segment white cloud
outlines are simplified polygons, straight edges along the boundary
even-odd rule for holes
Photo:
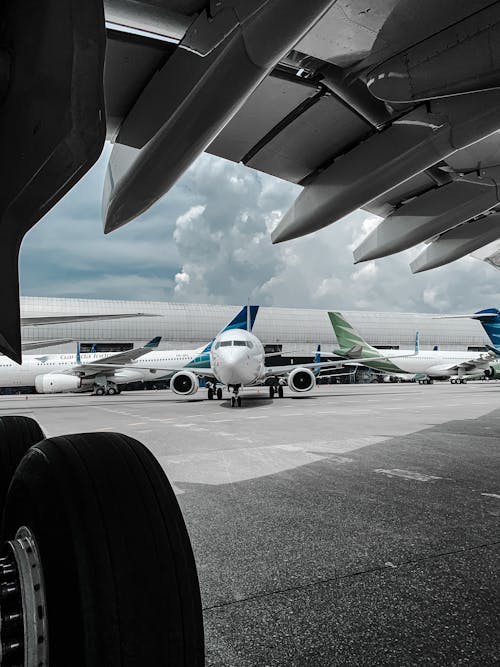
[[[270,233],[301,190],[296,186],[207,154],[197,160],[168,195],[137,220],[108,236],[103,236],[100,215],[100,197],[107,150],[103,159],[29,234],[21,250],[22,288],[23,294],[136,299],[156,299],[197,302],[244,303],[249,296],[256,304],[389,311],[466,311],[500,304],[499,274],[489,266],[467,259],[439,269],[413,276],[408,266],[415,249],[385,259],[353,266],[352,251],[379,221],[375,216],[359,211],[313,235],[282,244],[271,245]]]

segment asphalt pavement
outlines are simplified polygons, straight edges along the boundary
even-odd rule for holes
[[[27,414],[37,419],[48,435],[94,430],[124,432],[144,442],[158,458],[175,488],[192,540],[199,573],[204,608],[208,665],[237,667],[263,665],[500,665],[500,529],[500,382],[459,385],[325,385],[305,396],[286,391],[285,398],[271,401],[264,390],[245,391],[242,408],[231,408],[228,401],[204,401],[206,391],[184,401],[169,392],[129,392],[115,397],[67,396],[0,397],[0,414]]]

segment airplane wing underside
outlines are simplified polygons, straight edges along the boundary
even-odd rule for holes
[[[200,153],[206,151],[303,186],[301,193],[271,235],[275,243],[318,231],[360,207],[383,218],[379,225],[354,251],[355,262],[372,260],[427,242],[427,246],[410,266],[415,273],[451,262],[500,238],[499,82],[500,64],[500,3],[489,0],[446,0],[418,3],[413,0],[229,0],[218,2],[199,0],[104,0],[104,15],[99,13],[98,1],[89,5],[72,0],[64,17],[44,17],[55,9],[42,2],[30,21],[26,21],[22,3],[9,3],[2,36],[12,58],[37,54],[36,71],[26,67],[10,68],[0,99],[0,132],[3,158],[8,166],[16,155],[31,151],[21,170],[7,169],[0,209],[5,255],[16,259],[21,237],[94,162],[102,145],[104,119],[108,139],[114,143],[105,180],[103,206],[105,232],[109,232],[136,218],[166,193]],[[12,316],[2,324],[0,348],[19,356],[16,301],[16,261],[1,261],[1,284],[8,283]],[[51,105],[46,105],[46,86],[39,89],[18,77],[39,75],[61,75],[61,85],[70,92]],[[49,32],[65,18],[64,43]],[[32,90],[31,107],[18,114],[26,88]],[[33,117],[32,109],[47,109],[46,121]],[[30,139],[40,126],[44,133],[37,144]],[[106,34],[98,35],[103,18],[107,21]],[[41,49],[24,48],[38,40]],[[74,67],[63,69],[72,57]],[[96,57],[89,59],[88,44]]]
[[[209,55],[198,56],[192,38],[193,14],[179,13],[180,2],[164,2],[178,17],[166,17],[156,31],[173,39],[167,42],[108,29],[105,87],[108,115],[108,138],[116,143],[110,162],[104,205],[107,232],[126,222],[134,209],[132,185],[144,181],[156,144],[166,140],[175,125],[177,142],[183,125],[176,125],[176,116],[185,120],[185,143],[200,133],[200,149],[305,187],[272,235],[274,243],[317,231],[360,207],[384,219],[353,253],[356,262],[385,256],[427,241],[426,247],[410,265],[414,273],[446,264],[500,238],[500,134],[500,91],[496,90],[500,62],[487,43],[500,33],[500,3],[478,0],[471,2],[414,3],[407,0],[339,1],[318,8],[319,21],[260,79],[243,90],[220,126],[207,133],[193,107],[214,107],[216,97],[230,96],[235,84],[224,85],[214,77],[212,89],[206,82],[217,68],[227,68],[226,75],[244,78],[244,62],[235,60],[233,69],[217,51],[224,45],[202,42]],[[158,156],[156,170],[180,172],[157,185],[167,191],[183,170]],[[135,16],[117,15],[118,2],[107,2],[107,18],[131,26]],[[187,3],[203,32],[202,2]],[[146,26],[144,15],[136,26]]]

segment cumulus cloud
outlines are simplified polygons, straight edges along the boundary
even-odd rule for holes
[[[270,243],[270,232],[300,192],[296,186],[210,155],[201,156],[166,197],[137,220],[105,237],[102,232],[100,201],[105,164],[109,153],[108,147],[103,157],[89,174],[31,231],[23,245],[21,256],[22,293],[32,295],[72,296],[102,298],[147,299],[240,304],[251,298],[252,302],[272,305],[389,311],[463,311],[500,304],[499,274],[489,266],[468,258],[447,267],[413,276],[408,265],[419,249],[413,249],[388,258],[353,266],[352,251],[377,224],[377,217],[359,211],[311,236],[274,246]]]

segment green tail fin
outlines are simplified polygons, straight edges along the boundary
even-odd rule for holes
[[[340,349],[334,351],[342,356],[349,356],[348,352],[353,349],[357,352],[356,356],[367,357],[376,357],[380,356],[380,352],[375,348],[371,346],[359,335],[348,321],[338,312],[327,312],[335,332]]]

